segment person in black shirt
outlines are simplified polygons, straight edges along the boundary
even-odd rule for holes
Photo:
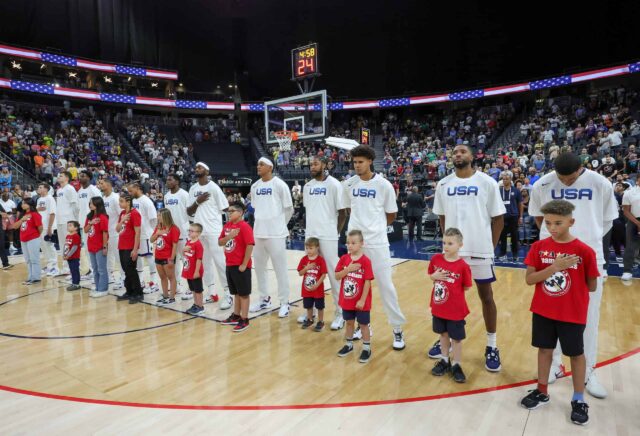
[[[604,176],[610,181],[614,180],[617,173],[616,165],[615,160],[611,157],[609,153],[606,153],[601,165],[598,169],[598,172]]]
[[[499,252],[501,257],[506,261],[507,237],[511,236],[511,249],[513,261],[517,261],[518,257],[519,241],[518,225],[522,223],[523,209],[523,203],[521,193],[512,183],[512,178],[510,173],[506,172],[502,174],[503,184],[499,189],[501,197],[506,209],[506,213],[504,216],[504,226],[500,236],[499,245]]]
[[[417,223],[417,240],[422,240],[422,219],[425,207],[425,203],[422,195],[419,194],[419,190],[417,186],[414,186],[411,193],[407,196],[407,214],[408,222],[409,240],[414,240],[414,228]]]

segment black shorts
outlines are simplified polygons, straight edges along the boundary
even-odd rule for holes
[[[319,298],[309,297],[303,297],[303,305],[304,309],[311,309],[315,306],[316,309],[320,310],[324,310],[325,306],[324,296]]]
[[[239,266],[226,266],[226,277],[231,295],[248,296],[251,294],[251,269],[247,268],[244,272],[239,272]]]
[[[457,321],[444,319],[433,315],[432,320],[433,326],[433,330],[435,333],[442,334],[446,332],[451,339],[458,341],[462,340],[466,338],[466,334],[465,330],[466,320],[459,320]]]
[[[156,257],[155,262],[155,264],[158,265],[168,265],[169,259],[157,259]],[[174,265],[175,263],[175,259],[173,259]]]
[[[370,311],[347,310],[343,310],[342,312],[344,321],[356,320],[360,324],[370,324]]]
[[[204,292],[202,277],[195,279],[187,279],[188,284],[190,292],[200,293]]]
[[[579,356],[584,353],[584,345],[583,336],[586,325],[554,320],[545,317],[534,313],[532,319],[532,346],[537,348],[554,349],[559,339],[563,354],[570,357]]]

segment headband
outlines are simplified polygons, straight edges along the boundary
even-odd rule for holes
[[[200,166],[202,167],[208,171],[210,170],[209,167],[209,166],[202,162],[197,162],[195,166],[198,167],[196,166]]]
[[[268,166],[273,167],[274,166],[272,161],[265,157],[261,157],[258,161],[258,163],[262,162],[264,164]]]

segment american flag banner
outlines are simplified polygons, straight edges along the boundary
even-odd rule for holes
[[[46,84],[13,80],[11,80],[11,88],[15,90],[30,92],[34,93],[49,94],[54,94],[54,86]]]
[[[11,88],[11,81],[8,79],[0,78],[0,87],[9,88]]]
[[[106,72],[115,72],[115,65],[100,63],[78,59],[76,63],[77,63],[77,67]]]
[[[379,103],[379,107],[393,107],[406,106],[410,105],[410,98],[409,98],[403,97],[405,98],[397,98],[385,99],[379,100],[378,105]]]
[[[148,77],[161,78],[159,79],[177,80],[179,75],[175,72],[170,72],[150,69],[146,69],[146,71],[145,75]]]
[[[115,72],[119,74],[128,75],[145,76],[146,74],[146,68],[128,66],[120,65],[116,65],[115,68]]]
[[[631,73],[635,73],[640,72],[640,62],[636,62],[629,65],[629,70]]]
[[[235,107],[234,103],[216,102],[206,102],[206,107],[207,109],[228,110],[233,110],[236,108]]]
[[[143,97],[137,96],[139,97],[135,97],[135,103],[138,104],[157,106],[170,107],[175,107],[175,100],[164,99],[156,98]]]
[[[449,101],[449,94],[443,94],[441,95],[422,96],[414,97],[410,97],[410,104],[424,104]]]
[[[603,78],[616,76],[624,74],[628,74],[630,69],[628,65],[620,66],[593,71],[591,71],[584,73],[580,73],[571,75],[571,83],[575,83]]]
[[[360,109],[375,108],[379,107],[379,102],[377,101],[350,101],[348,102],[342,102],[343,108],[344,109],[346,110],[351,109]]]
[[[341,102],[336,102],[332,103],[329,103],[328,106],[328,110],[342,110],[343,108],[343,103]]]
[[[263,112],[264,110],[264,104],[260,103],[250,103],[248,106],[248,110],[251,111],[256,111]]]
[[[567,75],[545,79],[530,82],[530,89],[533,90],[542,89],[560,86],[567,85],[571,83],[571,76]]]
[[[101,98],[98,92],[67,88],[59,87],[54,87],[54,94],[64,96],[78,98],[83,99],[100,100]]]
[[[35,51],[21,48],[4,45],[0,45],[0,53],[3,54],[25,58],[39,60],[41,56],[40,52]]]
[[[72,67],[76,67],[76,59],[72,57],[65,56],[43,52],[42,51],[41,56],[42,61],[52,63],[59,64]]]
[[[448,98],[452,101],[456,101],[470,99],[479,98],[484,96],[484,89],[477,89],[475,90],[471,90],[459,92],[450,93]]]
[[[206,101],[181,100],[176,100],[175,106],[178,108],[191,109],[206,109],[207,103],[206,105]]]
[[[107,102],[120,103],[131,104],[136,104],[136,97],[123,94],[101,93],[100,96],[100,100]]]
[[[523,83],[521,84],[512,85],[490,88],[484,88],[484,96],[500,95],[527,91],[531,89],[528,83]]]

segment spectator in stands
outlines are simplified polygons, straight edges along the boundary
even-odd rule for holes
[[[417,240],[422,240],[422,219],[424,214],[425,204],[424,197],[419,192],[419,188],[415,185],[406,199],[406,207],[408,222],[408,237],[411,242],[414,238],[414,229],[417,224]]]
[[[6,188],[11,189],[12,187],[12,174],[8,166],[5,165],[0,172],[0,189],[4,190]]]
[[[601,164],[598,168],[597,172],[601,174],[605,177],[611,182],[613,182],[618,172],[616,168],[615,161],[610,155],[610,153],[606,153],[604,158],[602,160]]]

